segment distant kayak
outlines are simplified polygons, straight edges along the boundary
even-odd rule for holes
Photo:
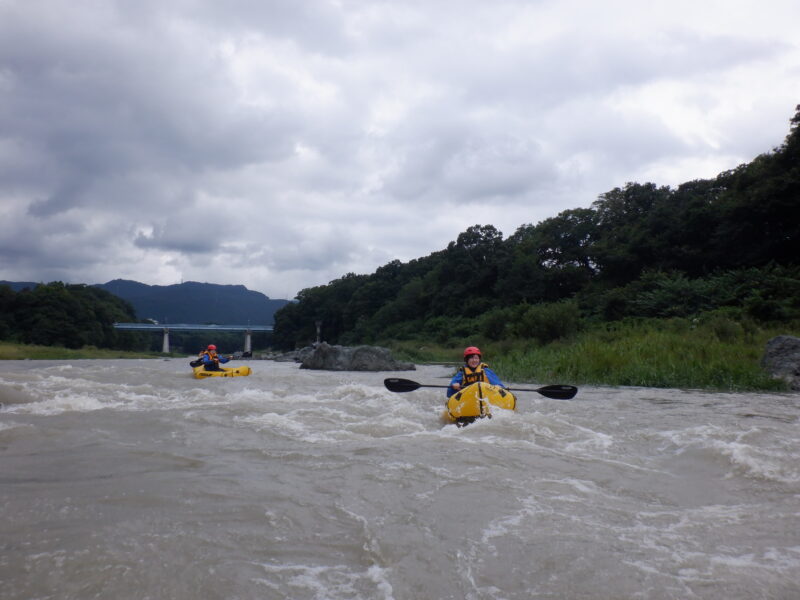
[[[492,406],[508,410],[516,410],[516,399],[513,393],[504,388],[486,383],[480,382],[468,386],[456,393],[448,399],[446,407],[441,418],[447,423],[454,423],[460,427],[473,422],[479,418],[491,417]]]
[[[241,366],[229,368],[222,367],[220,371],[208,371],[202,366],[193,367],[193,373],[195,378],[200,379],[211,377],[227,377],[246,376],[250,375],[252,371],[249,366],[245,365]]]

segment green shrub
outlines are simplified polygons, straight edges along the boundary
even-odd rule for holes
[[[715,316],[704,325],[719,341],[726,342],[731,342],[744,337],[744,328],[737,322],[721,316]]]
[[[510,325],[509,329],[516,338],[532,338],[543,344],[573,335],[579,331],[581,320],[577,303],[573,301],[564,301],[555,303],[531,305],[522,311]]]
[[[678,317],[672,317],[674,318],[667,319],[663,321],[663,328],[667,331],[683,334],[688,333],[693,328],[693,323],[690,319]]]
[[[710,298],[710,284],[707,280],[701,279],[691,280],[681,273],[670,273],[654,272],[643,275],[641,282],[645,289],[636,295],[631,302],[631,307],[636,315],[647,317],[672,317],[679,316],[684,317],[713,308]]]
[[[506,308],[497,308],[482,315],[478,320],[478,328],[481,335],[486,338],[492,340],[501,340],[505,338],[508,332],[509,324],[513,318],[514,309]]]

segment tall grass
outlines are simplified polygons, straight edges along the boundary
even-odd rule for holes
[[[68,349],[63,347],[30,345],[5,342],[0,342],[0,360],[50,360],[95,359],[142,358],[155,358],[169,355],[157,353],[133,352],[86,347],[81,349]]]
[[[606,342],[588,334],[574,344],[555,344],[526,352],[518,351],[496,358],[494,367],[507,378],[516,381],[534,381],[556,383],[587,383],[628,386],[697,388],[709,388],[734,391],[751,389],[784,390],[785,385],[769,377],[758,365],[758,356],[754,355],[752,348],[707,340],[699,341],[682,338],[678,334],[663,332],[651,332],[635,337]]]
[[[461,361],[460,354],[463,350],[463,347],[459,348],[450,344],[440,344],[421,341],[409,340],[388,340],[378,343],[391,349],[394,357],[400,360],[412,362],[419,364],[434,364],[441,363],[458,365]]]
[[[750,390],[781,391],[786,389],[785,383],[769,376],[759,365],[767,339],[782,334],[800,335],[800,327],[796,324],[780,328],[762,329],[750,323],[741,323],[712,315],[704,320],[692,322],[684,319],[651,320],[595,326],[571,338],[542,345],[533,340],[508,340],[500,342],[470,339],[469,344],[480,344],[485,361],[506,381],[522,382],[687,388],[738,391]],[[394,351],[415,362],[439,362],[460,363],[463,345],[434,345],[408,342],[390,345]]]

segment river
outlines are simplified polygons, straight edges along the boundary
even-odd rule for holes
[[[447,382],[448,368],[433,365],[398,373],[301,371],[296,364],[253,360],[251,377],[194,380],[187,359],[158,360],[0,361],[0,596],[3,600],[58,599],[164,600],[269,599],[317,600],[708,599],[800,599],[800,396],[788,394],[738,394],[640,388],[582,387],[574,400],[551,400],[534,393],[520,393],[517,412],[495,410],[495,415],[461,429],[440,423],[444,390],[428,388],[405,394],[390,393],[382,384],[384,377],[397,376],[439,386]]]

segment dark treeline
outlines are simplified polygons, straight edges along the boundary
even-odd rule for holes
[[[0,286],[0,339],[15,342],[77,349],[86,346],[94,346],[99,348],[132,349],[141,348],[143,343],[141,336],[134,333],[115,330],[112,323],[136,321],[133,308],[129,303],[99,288],[82,284],[64,284],[59,282],[38,285],[15,292],[7,285]]]
[[[636,317],[689,317],[717,309],[731,318],[764,321],[782,321],[800,318],[800,104],[783,145],[715,178],[688,182],[674,188],[632,182],[601,195],[591,207],[567,210],[535,225],[525,224],[507,239],[493,225],[474,225],[443,250],[406,263],[392,261],[369,275],[348,274],[326,285],[301,290],[296,301],[275,314],[275,344],[288,349],[316,339],[316,321],[322,321],[323,338],[332,343],[365,343],[393,339],[426,339],[442,343],[475,335],[488,339],[535,338],[544,343],[570,334],[585,324]]]
[[[89,346],[119,350],[160,352],[163,344],[162,333],[116,330],[113,325],[117,322],[138,322],[133,306],[127,301],[97,286],[53,282],[45,284],[36,284],[15,292],[9,285],[0,285],[0,339],[11,342],[78,349]],[[192,354],[214,342],[224,353],[232,353],[243,348],[244,334],[237,332],[214,332],[214,338],[209,340],[209,333],[202,331],[171,331],[170,346],[173,351],[182,351]],[[259,332],[252,335],[253,347],[264,347],[270,344],[269,334]]]

